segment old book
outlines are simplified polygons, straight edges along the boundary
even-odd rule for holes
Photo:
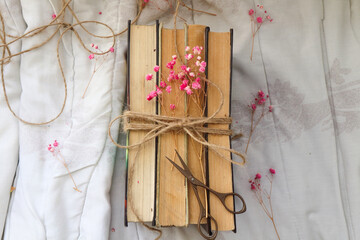
[[[151,26],[129,25],[129,32],[128,73],[128,104],[131,111],[153,114],[157,114],[157,106],[155,101],[147,101],[146,97],[150,91],[156,89],[156,81],[145,81],[146,74],[153,72],[153,68],[158,62],[158,50],[157,46],[159,43],[158,34],[160,26],[158,24]],[[156,166],[156,138],[144,144],[140,149],[130,149],[127,154],[127,212],[127,219],[124,221],[136,222],[141,221],[148,222],[154,220],[155,212],[155,188]],[[130,131],[128,138],[128,144],[131,145],[142,141],[147,131]]]
[[[220,88],[224,96],[224,105],[216,117],[230,117],[231,80],[232,48],[232,36],[231,32],[220,33],[214,32],[209,32],[208,41],[208,79]],[[209,150],[208,155],[209,187],[219,192],[233,192],[233,185],[232,166],[230,162],[221,158],[211,150]],[[210,201],[210,213],[217,221],[219,231],[226,231],[235,229],[234,215],[228,212],[217,198],[210,193],[209,203]],[[217,89],[213,85],[208,85],[208,116],[212,115],[218,108],[221,97]],[[209,135],[208,140],[210,143],[230,148],[231,144],[229,136],[221,136]],[[208,128],[215,128],[228,129],[230,125],[209,125]],[[234,208],[234,198],[227,198],[226,200],[227,206]],[[230,152],[218,150],[227,157],[231,158]],[[214,224],[212,224],[211,228],[214,228]]]
[[[194,140],[189,136],[187,136],[187,140],[188,144],[187,148],[188,166],[190,170],[195,177],[200,180],[206,185],[206,177],[205,154],[204,147],[199,143]],[[189,25],[188,28],[187,41],[187,45],[191,48],[196,46],[200,46],[205,47],[205,32],[206,26],[202,25]],[[197,200],[192,188],[190,186],[188,189],[189,223],[190,224],[197,224],[200,212]],[[196,103],[193,101],[189,101],[187,105],[187,116],[196,117],[205,117],[206,114],[205,109],[206,100],[205,102],[205,94],[201,94],[200,99],[200,103]],[[199,188],[198,190],[200,198],[202,202],[205,209],[207,205],[207,197],[205,189]],[[205,60],[205,53],[206,49],[200,54],[202,60]],[[202,223],[206,223],[206,220],[205,221]]]
[[[171,158],[180,163],[175,157],[175,148],[186,161],[187,157],[187,151],[186,147],[187,143],[185,133],[172,132],[163,135],[159,137],[158,152],[158,168],[157,197],[157,225],[164,226],[186,226],[188,222],[187,191],[187,182],[184,176],[175,168],[171,164],[166,158],[166,156]],[[172,55],[179,55],[184,60],[185,44],[185,29],[177,30],[161,28],[161,33],[161,75],[167,76],[170,70],[165,65],[172,59]],[[159,103],[160,114],[166,116],[178,116],[183,117],[186,113],[185,97],[182,93],[179,88],[174,86],[171,94],[167,96],[161,104]],[[169,111],[170,104],[177,104],[176,111]],[[178,60],[174,68],[181,66]],[[175,47],[175,42],[177,45],[177,51]]]

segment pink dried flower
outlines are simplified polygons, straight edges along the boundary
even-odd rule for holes
[[[90,54],[88,58],[90,59],[90,60],[94,58],[94,54]]]
[[[265,103],[266,101],[266,99],[264,98],[262,98],[258,100],[258,105],[261,105]]]
[[[201,56],[199,56],[198,55],[197,60],[201,60]]]
[[[188,46],[187,47],[186,45],[185,50],[187,53],[190,49],[190,47]]]
[[[200,77],[198,77],[194,80],[199,83],[200,83],[201,80]]]
[[[201,86],[199,82],[196,81],[192,83],[192,88],[195,89],[201,89]]]
[[[258,23],[262,23],[263,21],[264,20],[260,17],[256,17],[258,18],[256,19]]]
[[[194,56],[191,54],[186,54],[185,57],[186,60],[191,60]]]
[[[208,64],[204,61],[203,60],[200,64],[201,66],[205,68],[207,65]]]
[[[254,183],[252,183],[251,186],[251,190],[255,190],[256,188]]]
[[[263,5],[260,5],[260,9],[263,9]]]
[[[174,60],[178,59],[177,58],[177,55],[173,55],[172,58]]]
[[[166,89],[166,90],[169,94],[172,90],[172,87],[171,86],[167,86]]]
[[[54,19],[58,16],[56,14],[52,14],[52,19]]]
[[[158,72],[160,68],[157,64],[154,68],[154,71],[157,72]]]
[[[56,139],[53,144],[55,146],[53,147],[58,147],[59,144],[58,143]]]
[[[171,110],[175,110],[176,106],[175,108],[175,104],[170,104],[170,108]]]
[[[190,86],[188,86],[184,89],[188,95],[191,95],[193,93],[191,89],[190,90]]]
[[[269,107],[269,112],[272,112],[273,108],[273,106],[271,104]]]
[[[50,151],[52,149],[52,145],[50,144],[49,143],[48,150]]]
[[[192,72],[190,72],[189,75],[191,77],[195,77],[195,74]]]
[[[148,74],[147,73],[146,78],[147,81],[152,80],[153,76],[152,74]]]
[[[153,99],[153,98],[157,96],[157,91],[154,91],[150,92],[151,93],[147,96],[147,100],[149,101]]]
[[[94,47],[94,45],[95,44],[91,43],[91,47]]]
[[[109,50],[111,50],[109,51],[113,53],[114,52],[114,48],[112,47],[111,46]]]
[[[261,177],[262,177],[260,173],[257,173],[255,177],[255,179],[261,179]]]
[[[261,90],[259,90],[258,93],[258,97],[260,98],[264,98],[265,96],[264,92]]]
[[[201,66],[199,69],[200,72],[205,72],[205,68]]]
[[[202,53],[201,52],[202,48],[201,50],[199,46],[195,46],[193,49],[193,53],[198,55]]]
[[[256,110],[257,107],[256,104],[252,104],[251,107],[253,110]]]
[[[275,169],[271,168],[270,167],[269,171],[271,174],[275,174],[276,173]]]
[[[164,88],[168,85],[163,81],[161,81],[160,83],[160,87]]]
[[[248,13],[250,15],[252,15],[254,12],[253,8],[252,10],[251,8]]]
[[[98,46],[96,45],[93,47],[96,49],[98,49]]]
[[[101,15],[103,13],[101,11],[97,14]]]

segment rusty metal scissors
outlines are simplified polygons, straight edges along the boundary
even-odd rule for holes
[[[227,211],[234,214],[240,214],[246,212],[246,205],[244,200],[240,194],[231,192],[227,193],[220,193],[210,188],[194,177],[185,163],[177,151],[175,151],[183,167],[182,168],[168,157],[166,157],[187,179],[190,183],[192,187],[198,202],[200,210],[200,213],[197,227],[200,234],[203,238],[211,240],[216,238],[218,231],[218,225],[216,220],[209,214],[207,214],[208,218],[215,224],[215,230],[210,237],[210,235],[206,234],[202,231],[200,226],[203,219],[206,218],[206,211],[200,199],[199,194],[197,188],[200,187],[207,189],[211,193],[215,195],[221,202]],[[227,206],[225,201],[227,197],[235,197],[235,196],[239,198],[242,203],[242,209],[238,211],[233,211]]]

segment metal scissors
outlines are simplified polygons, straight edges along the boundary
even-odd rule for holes
[[[200,213],[197,227],[200,234],[203,238],[211,240],[216,238],[218,231],[218,226],[216,220],[209,214],[207,214],[208,218],[215,224],[215,230],[211,236],[203,233],[200,226],[203,219],[206,218],[206,210],[201,201],[199,195],[197,188],[200,187],[207,189],[211,193],[215,195],[221,202],[227,211],[234,214],[240,214],[246,212],[246,205],[244,200],[240,194],[231,192],[227,193],[220,193],[210,188],[194,177],[185,163],[177,151],[175,150],[178,157],[180,161],[184,168],[182,168],[168,157],[166,157],[187,179],[190,183],[192,187],[198,202],[200,210]],[[233,211],[227,206],[225,201],[227,197],[238,197],[242,203],[242,209],[238,211]]]

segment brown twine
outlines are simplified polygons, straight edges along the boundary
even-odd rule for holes
[[[114,33],[111,27],[106,24],[99,21],[80,21],[69,4],[70,4],[72,0],[68,0],[67,2],[63,2],[62,8],[56,17],[50,23],[31,30],[19,36],[13,36],[6,34],[5,23],[4,19],[0,11],[0,15],[1,26],[0,39],[1,43],[0,46],[2,49],[1,53],[0,66],[2,86],[5,100],[8,108],[14,117],[25,124],[34,125],[46,125],[58,119],[63,112],[67,101],[67,85],[65,76],[60,57],[59,48],[61,40],[66,33],[71,30],[79,41],[82,47],[89,53],[97,55],[103,55],[109,53],[110,50],[103,52],[94,52],[87,47],[85,45],[75,27],[80,26],[85,32],[94,37],[99,38],[113,38],[112,48],[115,44],[115,38],[128,30],[127,28],[118,33]],[[63,28],[65,28],[58,39],[56,50],[58,63],[64,84],[64,99],[61,108],[57,115],[49,120],[41,122],[32,122],[25,120],[17,115],[11,106],[8,98],[5,81],[4,72],[4,65],[10,62],[12,58],[37,49],[43,46],[56,36],[55,35]],[[29,38],[35,36],[44,32],[48,28],[48,27],[56,26],[55,31],[43,41],[32,47],[16,53],[11,53],[10,49],[10,45],[25,38]],[[111,35],[105,36],[97,35],[89,31],[84,25],[85,24],[92,23],[102,25],[111,31]],[[64,22],[66,10],[67,8],[76,21],[76,23],[72,24]],[[143,10],[145,5],[139,0],[139,10],[137,15],[132,22],[132,24],[136,23],[140,16]],[[7,37],[15,38],[8,42]]]
[[[189,135],[195,141],[207,147],[223,159],[237,165],[243,166],[246,161],[246,157],[241,153],[230,148],[210,143],[200,136],[202,132],[220,135],[231,135],[231,131],[224,131],[220,129],[213,129],[202,127],[206,124],[231,124],[231,118],[217,118],[215,117],[220,111],[224,103],[224,97],[220,88],[215,84],[208,80],[204,80],[208,83],[215,87],[220,92],[220,103],[216,111],[209,117],[195,118],[197,117],[170,117],[127,111],[113,119],[110,123],[108,129],[108,133],[111,140],[117,147],[125,149],[133,149],[138,148],[147,142],[163,134],[176,131],[182,131]],[[125,131],[129,130],[144,131],[149,131],[140,142],[126,146],[118,144],[113,138],[111,134],[111,127],[118,119],[121,119],[124,125],[123,130]],[[240,157],[243,161],[242,163],[234,161],[230,158],[227,157],[222,153],[217,150],[224,150]],[[145,121],[142,123],[132,123],[131,120],[138,120]]]

